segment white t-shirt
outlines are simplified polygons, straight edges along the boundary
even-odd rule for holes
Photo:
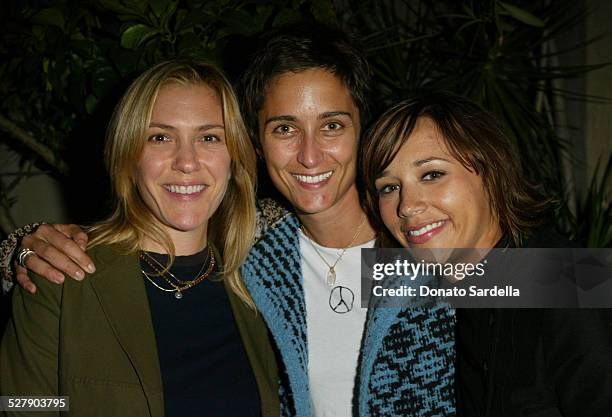
[[[327,283],[327,276],[329,268],[313,248],[314,244],[330,266],[335,263],[341,249],[322,247],[307,237],[300,230],[300,249],[302,257],[302,269],[307,320],[307,335],[309,359],[308,368],[310,395],[312,415],[316,417],[352,417],[352,399],[360,347],[367,310],[361,307],[361,284],[360,279],[361,249],[374,247],[374,239],[359,246],[349,248],[335,267],[336,275],[335,287],[346,287],[333,289]],[[351,291],[354,295],[351,311],[345,312],[351,303]],[[332,310],[332,305],[337,311]]]

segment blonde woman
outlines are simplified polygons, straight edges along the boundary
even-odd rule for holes
[[[107,133],[106,159],[116,200],[113,215],[90,228],[89,256],[95,260],[97,271],[85,282],[69,280],[58,286],[34,276],[38,290],[34,295],[20,288],[13,293],[13,316],[2,341],[0,364],[2,395],[69,395],[71,415],[91,416],[270,416],[279,414],[274,360],[265,327],[256,314],[237,271],[253,240],[255,224],[255,155],[243,123],[231,85],[217,69],[205,63],[190,61],[169,61],[146,71],[132,83],[116,108]]]

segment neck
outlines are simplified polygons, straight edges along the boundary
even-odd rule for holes
[[[207,245],[207,237],[206,228],[202,231],[179,231],[175,229],[169,229],[165,228],[174,246],[175,256],[188,256],[202,251]],[[168,250],[161,244],[149,238],[144,238],[141,244],[141,249],[145,251],[167,254]]]
[[[356,186],[353,186],[347,193],[344,198],[339,201],[331,207],[323,212],[311,214],[303,213],[298,216],[309,237],[322,246],[333,248],[344,248],[348,246],[355,234],[357,229],[366,216],[360,204]],[[359,234],[351,246],[356,246],[372,240],[375,236],[374,230],[366,218],[364,223],[361,227]]]

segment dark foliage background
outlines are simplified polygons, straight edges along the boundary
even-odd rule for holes
[[[584,245],[607,247],[612,246],[612,216],[606,184],[612,174],[612,157],[603,154],[599,173],[586,190],[571,189],[563,163],[567,156],[565,139],[556,136],[556,97],[569,94],[556,88],[556,79],[581,76],[599,66],[559,66],[557,58],[564,48],[555,49],[551,40],[585,18],[586,12],[570,1],[514,0],[510,3],[496,0],[468,1],[445,0],[363,1],[300,0],[284,1],[234,0],[117,0],[77,1],[57,0],[38,1],[4,0],[0,20],[4,31],[0,41],[0,124],[2,141],[21,155],[61,179],[66,188],[71,219],[84,223],[104,216],[108,207],[108,188],[101,157],[105,127],[115,102],[133,77],[152,64],[168,58],[191,56],[215,62],[233,79],[240,74],[259,35],[267,29],[302,20],[320,21],[342,26],[357,36],[367,53],[375,71],[378,108],[383,107],[414,92],[433,89],[445,89],[464,94],[483,104],[503,119],[510,135],[518,143],[526,176],[559,202],[554,221]],[[0,182],[0,208],[7,215],[15,197],[10,193],[19,180]],[[4,234],[11,227],[2,223]]]

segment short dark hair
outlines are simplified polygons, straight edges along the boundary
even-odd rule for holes
[[[393,160],[401,147],[408,139],[415,127],[417,119],[424,117],[432,120],[441,134],[451,154],[467,169],[481,176],[492,211],[498,220],[503,233],[509,237],[516,246],[520,246],[533,230],[543,222],[543,213],[549,209],[550,200],[540,198],[531,184],[522,176],[520,161],[513,143],[506,135],[497,119],[477,104],[463,97],[442,92],[421,95],[398,103],[385,112],[374,124],[371,129],[364,137],[360,163],[366,188],[366,205],[368,213],[379,227],[379,238],[382,246],[392,243],[393,239],[385,229],[378,208],[378,194],[374,185],[375,180]]]
[[[261,147],[258,128],[258,115],[263,105],[267,89],[277,76],[290,72],[296,73],[313,68],[322,68],[328,70],[338,77],[348,90],[360,114],[360,124],[363,130],[369,121],[370,114],[369,93],[371,86],[371,72],[363,53],[347,33],[337,28],[314,23],[281,28],[265,37],[260,47],[254,52],[252,61],[240,80],[239,90],[243,105],[243,112],[249,132],[256,147]]]

